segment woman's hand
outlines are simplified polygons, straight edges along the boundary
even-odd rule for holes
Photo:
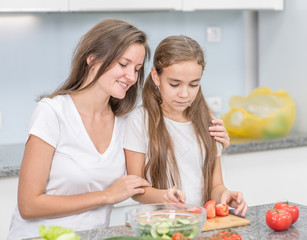
[[[243,194],[240,192],[225,190],[222,194],[221,199],[221,203],[229,205],[231,207],[236,208],[235,213],[237,216],[240,212],[242,217],[245,217],[247,210],[248,206],[243,197]]]
[[[184,203],[186,201],[186,197],[184,192],[180,190],[174,189],[176,188],[170,188],[172,189],[168,189],[163,196],[164,202],[169,203]]]
[[[213,118],[212,123],[214,125],[209,127],[210,135],[214,137],[217,141],[222,143],[223,145],[223,150],[225,150],[230,144],[230,139],[227,131],[224,125],[224,124],[223,120],[219,119],[214,119]]]
[[[114,204],[125,200],[137,194],[143,194],[145,191],[143,187],[151,187],[151,184],[143,178],[139,176],[133,175],[124,175],[115,182],[107,189],[105,190],[107,194],[110,204]]]

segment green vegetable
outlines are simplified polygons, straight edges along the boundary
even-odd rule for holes
[[[113,237],[105,239],[106,240],[158,240],[157,238],[145,237],[128,237],[123,236],[119,237]]]
[[[73,230],[58,226],[50,226],[49,229],[45,229],[47,228],[43,225],[40,225],[39,230],[40,235],[43,239],[48,240],[80,240],[80,236],[77,235]]]
[[[158,218],[156,218],[157,222],[153,223],[152,225],[140,223],[139,225],[139,229],[138,229],[140,236],[145,237],[152,237],[156,239],[158,238],[163,239],[172,239],[172,237],[176,232],[180,232],[186,237],[191,238],[189,239],[195,238],[196,235],[199,231],[199,227],[194,225],[199,222],[195,221],[197,220],[192,221],[188,219],[184,218],[177,218],[175,222],[168,219]]]

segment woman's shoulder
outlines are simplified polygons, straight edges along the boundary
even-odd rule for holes
[[[57,112],[58,111],[65,111],[65,109],[69,104],[69,95],[59,95],[52,98],[45,97],[38,101],[37,106],[37,107],[41,109],[45,109],[47,108],[52,109]]]

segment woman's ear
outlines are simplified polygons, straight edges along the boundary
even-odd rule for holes
[[[95,58],[95,55],[94,54],[90,54],[86,59],[87,61],[87,65],[88,63],[89,67]]]
[[[160,85],[160,81],[159,76],[155,68],[153,66],[151,69],[151,76],[156,86],[159,87]]]

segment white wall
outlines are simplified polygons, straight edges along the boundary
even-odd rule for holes
[[[261,12],[259,15],[259,82],[261,86],[269,86],[274,91],[280,89],[284,89],[292,96],[296,104],[297,112],[297,119],[293,130],[302,131],[307,132],[307,126],[306,122],[307,116],[307,69],[306,65],[307,61],[307,30],[306,26],[307,20],[307,0],[285,0],[285,10],[281,12]]]
[[[0,129],[0,144],[20,143],[24,141],[26,134],[26,127],[33,110],[35,102],[38,96],[44,93],[54,91],[58,85],[66,79],[68,75],[72,53],[81,36],[102,19],[109,17],[116,17],[121,18],[134,24],[147,33],[150,46],[153,52],[158,43],[167,36],[182,34],[187,35],[198,41],[205,51],[207,66],[203,78],[202,85],[206,96],[223,96],[223,110],[228,108],[227,102],[231,95],[244,93],[244,51],[243,47],[244,39],[244,20],[242,11],[198,11],[196,12],[151,12],[113,13],[36,13],[30,14],[22,13],[16,14],[0,13],[0,112],[2,112],[2,129]],[[221,28],[222,40],[218,43],[206,43],[206,30],[207,26],[217,26]]]

